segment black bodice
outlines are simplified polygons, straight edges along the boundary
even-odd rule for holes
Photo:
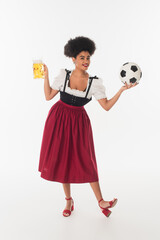
[[[87,90],[86,88],[86,93],[85,97],[82,97],[76,96],[72,94],[70,94],[66,92],[65,91],[67,80],[69,80],[69,78],[71,71],[70,71],[66,69],[65,68],[66,72],[66,75],[63,91],[60,91],[60,99],[64,102],[70,105],[77,106],[83,106],[92,100],[92,96],[89,100],[87,97],[89,91],[93,80],[93,78],[98,78],[97,76],[91,77],[89,77],[89,84]]]

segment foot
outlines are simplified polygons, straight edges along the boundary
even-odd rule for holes
[[[106,201],[102,200],[103,201],[100,201],[99,205],[101,205],[99,206],[103,208],[110,207],[109,201]],[[113,200],[114,202],[115,197]]]
[[[72,199],[66,201],[66,206],[64,210],[70,210],[71,212],[72,200]],[[70,214],[68,213],[64,213],[65,216],[68,216]]]

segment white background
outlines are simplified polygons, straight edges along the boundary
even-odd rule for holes
[[[6,240],[77,239],[99,239],[148,240],[152,239],[156,240],[160,239],[159,221],[160,209],[159,205],[160,201],[159,151],[160,117],[159,113],[160,89],[159,65],[160,47],[160,16],[159,12],[160,4],[158,0],[130,0],[68,1],[60,0],[0,1],[0,64],[1,68],[0,107],[1,118],[0,129],[0,159],[1,163],[0,170],[0,214],[0,238]],[[108,219],[102,214],[89,183],[85,184],[71,184],[71,194],[75,202],[75,209],[71,216],[66,218],[61,215],[66,203],[65,197],[61,183],[48,181],[41,178],[38,170],[39,156],[44,124],[49,110],[59,98],[59,93],[50,101],[45,101],[44,90],[44,80],[33,79],[32,59],[37,58],[42,58],[48,67],[50,84],[61,68],[74,68],[72,60],[64,56],[64,46],[69,39],[77,36],[86,36],[95,41],[97,48],[91,59],[91,65],[87,71],[91,74],[101,77],[105,86],[108,99],[112,98],[122,86],[118,74],[122,64],[129,61],[135,62],[142,68],[142,78],[139,85],[123,92],[116,104],[107,113],[94,98],[85,108],[90,118],[92,126],[101,188],[104,200],[108,201],[117,196],[119,203],[112,209],[112,213]]]

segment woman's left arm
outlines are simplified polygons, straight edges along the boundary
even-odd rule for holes
[[[132,85],[132,82],[129,86],[126,82],[125,85],[121,87],[119,91],[114,95],[116,96],[114,96],[110,99],[108,100],[107,98],[99,99],[98,101],[99,103],[102,107],[103,108],[107,111],[109,111],[117,101],[119,98],[122,92],[127,89],[131,88],[137,85],[137,83],[136,83]]]

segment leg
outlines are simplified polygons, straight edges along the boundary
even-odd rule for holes
[[[97,182],[90,182],[90,184],[95,195],[97,199],[98,202],[102,197],[103,199],[100,187],[98,180]]]
[[[98,201],[103,198],[102,195],[100,187],[98,180],[97,182],[90,182],[90,184],[95,195],[97,199],[97,201]],[[100,203],[100,206],[105,208],[106,207],[110,206],[109,202],[107,201],[102,200]]]
[[[65,183],[64,185],[63,183],[63,187],[65,194],[66,198],[70,198],[71,196],[70,183]],[[72,200],[66,200],[66,205],[65,209],[71,210],[71,206]],[[70,214],[66,213],[64,214],[67,216]]]
[[[71,197],[70,194],[71,193],[70,188],[70,183],[65,183],[64,185],[63,183],[63,187],[66,197],[66,198],[70,198]]]

